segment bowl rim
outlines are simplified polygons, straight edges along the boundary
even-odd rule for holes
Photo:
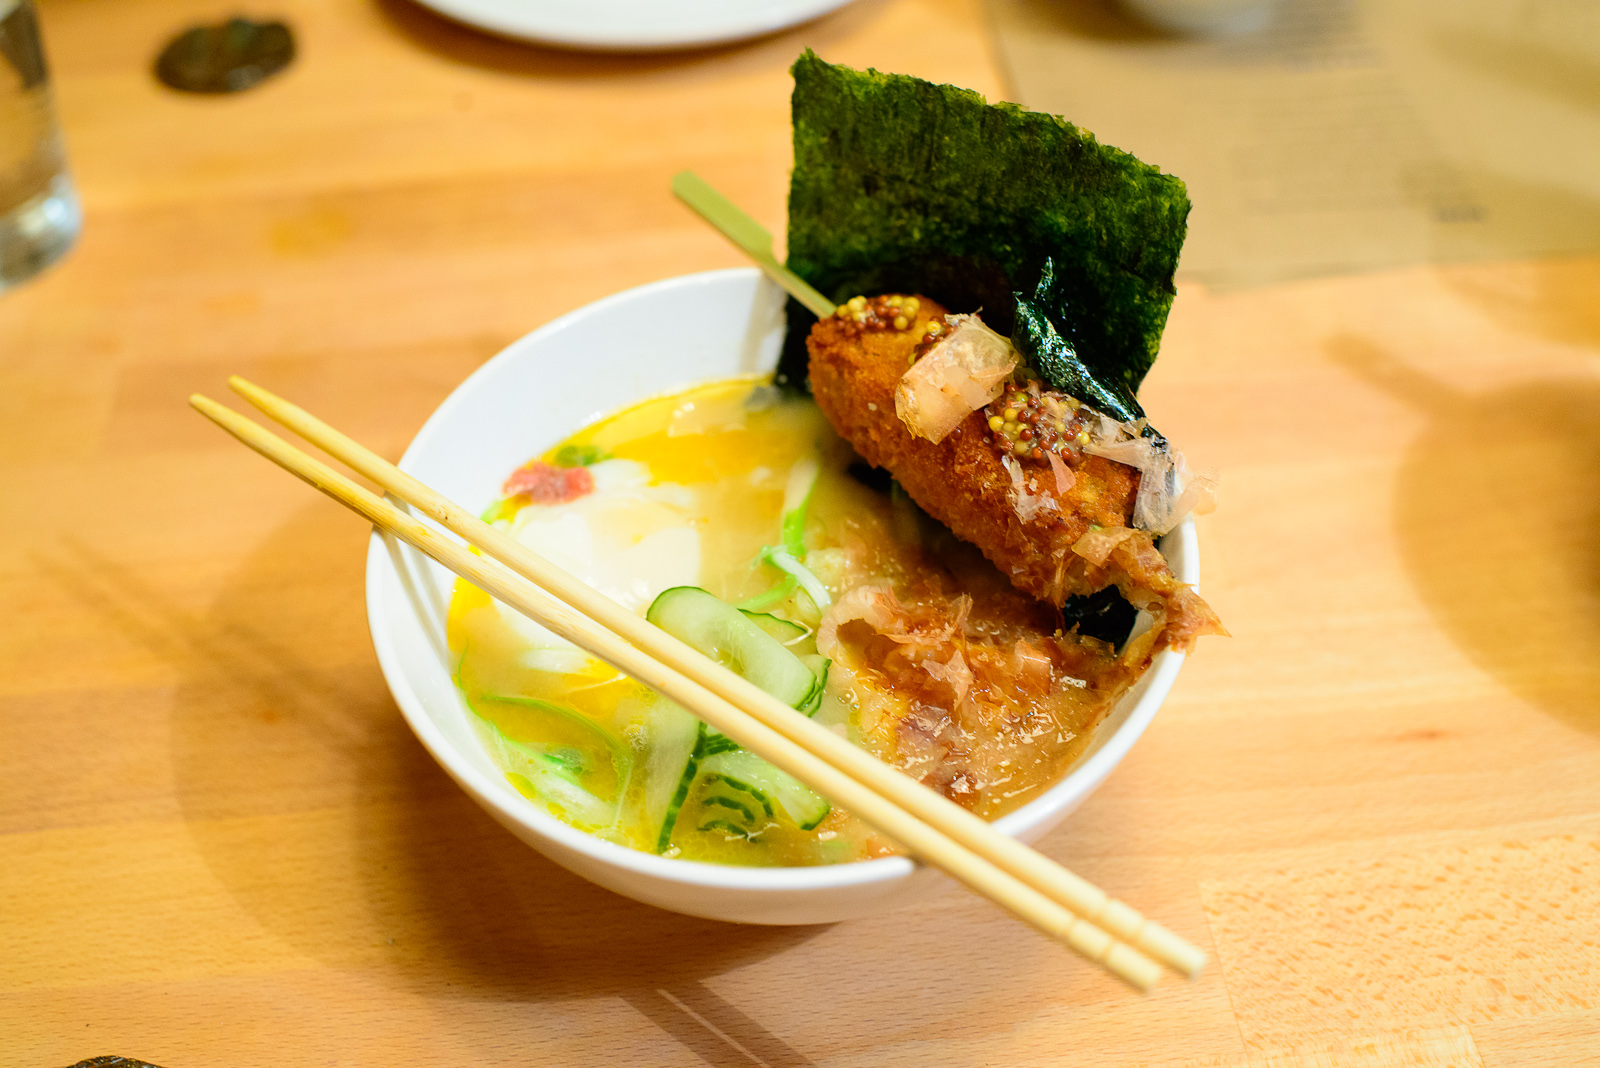
[[[634,874],[707,889],[777,892],[858,887],[906,878],[922,865],[902,855],[843,863],[798,867],[749,867],[665,857],[611,842],[576,828],[531,803],[501,778],[488,776],[462,754],[433,719],[424,700],[410,684],[388,623],[383,578],[395,568],[384,536],[375,530],[370,538],[365,579],[369,630],[382,674],[412,732],[449,775],[503,824],[522,826],[570,850]],[[1069,768],[1056,783],[1028,803],[992,822],[1000,832],[1015,838],[1089,795],[1125,756],[1155,717],[1184,662],[1185,654],[1169,648],[1157,654],[1141,682],[1144,688],[1130,713],[1091,755]],[[759,280],[760,269],[748,266],[679,275],[616,292],[574,309],[514,340],[459,383],[418,430],[397,466],[410,472],[456,409],[466,404],[477,380],[493,376],[501,365],[536,357],[541,344],[593,317],[660,291],[689,286]],[[1179,580],[1198,586],[1198,546],[1191,517],[1166,536],[1179,538],[1186,566]]]

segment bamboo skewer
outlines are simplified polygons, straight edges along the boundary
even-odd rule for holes
[[[555,598],[495,559],[479,556],[226,407],[196,393],[190,404],[246,445],[386,531],[402,539],[493,596],[687,708],[748,749],[815,788],[911,851],[917,858],[940,868],[1143,992],[1160,977],[1160,965],[991,864],[841,770],[801,748],[669,665],[659,661]]]
[[[692,171],[683,171],[673,177],[670,187],[676,196],[745,253],[774,281],[819,318],[826,318],[834,314],[837,307],[821,293],[775,258],[771,233]]]
[[[902,774],[645,621],[597,593],[588,586],[304,410],[235,375],[229,385],[268,416],[313,443],[542,588],[658,660],[670,664],[702,686],[740,708],[783,737],[863,783],[923,821],[938,826],[955,841],[1029,887],[1148,956],[1193,979],[1203,969],[1207,956],[1191,943],[1025,845],[998,832],[982,818]]]

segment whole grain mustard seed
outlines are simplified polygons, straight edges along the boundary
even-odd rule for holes
[[[985,424],[989,442],[1004,454],[1042,466],[1050,456],[1060,456],[1072,464],[1081,454],[1081,445],[1091,440],[1088,429],[1081,425],[1085,415],[1078,412],[1082,406],[1070,398],[1049,389],[1041,389],[1041,383],[1031,381],[1007,383],[1002,395],[985,408]]]
[[[892,321],[896,330],[905,330],[909,325],[909,320],[903,315],[899,315]]]

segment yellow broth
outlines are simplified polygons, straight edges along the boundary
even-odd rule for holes
[[[810,401],[781,396],[753,378],[714,382],[637,404],[586,427],[539,458],[552,466],[590,459],[594,491],[571,502],[539,504],[524,496],[503,500],[485,514],[500,527],[640,613],[665,587],[696,584],[735,606],[775,588],[786,576],[759,557],[764,547],[778,545],[790,471],[809,458],[821,464],[804,524],[805,562],[836,600],[873,582],[898,592],[912,636],[949,631],[945,644],[876,634],[858,620],[837,627],[837,657],[816,719],[989,818],[1020,805],[1055,780],[1081,749],[1093,725],[1125,685],[1107,645],[1053,634],[1060,618],[1012,590],[987,561],[926,518],[896,487],[869,488],[857,459]],[[889,846],[860,821],[836,809],[810,831],[750,800],[732,801],[697,779],[666,839],[661,836],[661,799],[683,766],[667,767],[658,735],[672,720],[662,699],[603,663],[573,650],[463,581],[456,586],[447,628],[461,688],[481,737],[497,765],[526,797],[579,828],[631,847],[699,860],[747,865],[804,865],[861,859],[889,852]],[[805,628],[788,647],[797,654],[814,653],[821,612],[802,591],[760,609]],[[1049,648],[1053,666],[1034,699],[1008,677],[1031,642]],[[968,699],[941,695],[941,663],[958,648],[973,670]],[[743,833],[716,817],[737,808]]]

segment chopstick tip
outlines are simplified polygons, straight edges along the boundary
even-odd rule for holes
[[[1131,947],[1118,943],[1100,961],[1104,966],[1139,992],[1147,994],[1157,985],[1162,973],[1161,965]]]
[[[1136,944],[1147,953],[1166,963],[1175,971],[1192,980],[1197,979],[1208,963],[1208,956],[1203,950],[1166,928],[1153,922],[1147,922]]]
[[[200,393],[193,393],[189,399],[190,405],[201,414],[223,428],[228,429],[232,432],[231,427],[234,422],[240,421],[240,417],[230,409],[216,401]]]

